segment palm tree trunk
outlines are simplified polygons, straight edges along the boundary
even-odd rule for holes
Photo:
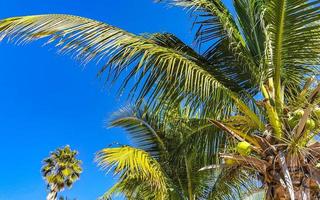
[[[54,186],[50,186],[50,191],[47,196],[46,200],[57,200],[57,196],[58,190],[57,186],[53,185]]]
[[[319,200],[320,198],[319,188],[317,183],[316,183],[308,177],[302,172],[297,172],[289,174],[293,177],[292,183],[293,181],[294,200]],[[272,182],[267,184],[267,188],[266,200],[291,200],[289,192],[287,188],[284,184],[284,182],[279,180],[278,182]]]
[[[288,192],[286,189],[286,188],[281,185],[273,185],[268,187],[267,195],[266,196],[266,200],[291,200]],[[299,188],[295,187],[294,193],[295,197],[295,200],[316,200],[320,199],[320,197],[318,193],[314,191],[310,190],[310,188],[304,186],[300,186]]]

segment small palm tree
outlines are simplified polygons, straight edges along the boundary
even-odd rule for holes
[[[257,190],[256,178],[245,171],[235,168],[211,170],[206,170],[202,169],[203,166],[216,164],[217,160],[212,158],[217,157],[221,147],[226,145],[223,133],[219,132],[213,124],[209,125],[195,118],[194,119],[188,118],[188,109],[183,110],[178,106],[165,112],[157,113],[153,112],[141,107],[135,106],[130,107],[124,107],[114,114],[110,124],[111,127],[121,127],[125,129],[133,139],[137,147],[127,146],[123,146],[104,149],[97,154],[97,159],[101,168],[111,171],[120,176],[116,184],[106,192],[102,199],[108,199],[117,194],[122,194],[128,199],[142,200],[145,199],[157,199],[161,200],[165,199],[180,200],[187,199],[191,200],[200,199],[243,199],[244,195],[248,196],[251,192]]]
[[[44,178],[47,183],[48,188],[49,192],[47,196],[47,200],[57,200],[57,194],[65,188],[69,188],[79,179],[82,172],[81,161],[76,158],[78,151],[72,151],[68,145],[63,148],[59,148],[55,151],[50,153],[50,157],[44,159],[43,164],[41,171]]]

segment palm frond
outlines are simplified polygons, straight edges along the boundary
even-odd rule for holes
[[[139,99],[147,97],[151,100],[157,100],[160,94],[167,97],[175,94],[185,97],[180,101],[188,99],[192,101],[197,97],[203,100],[209,98],[212,104],[218,103],[224,100],[226,105],[231,90],[224,83],[230,84],[230,80],[226,79],[221,72],[215,70],[213,65],[208,66],[204,58],[197,54],[190,48],[175,37],[168,34],[158,34],[138,36],[112,26],[92,20],[75,16],[65,15],[39,15],[35,16],[30,16],[11,18],[0,21],[0,32],[1,38],[8,38],[18,43],[25,43],[45,37],[52,36],[48,43],[56,42],[56,46],[60,48],[60,52],[72,54],[76,58],[86,63],[92,60],[100,61],[104,59],[109,58],[100,71],[100,75],[109,70],[115,81],[126,69],[130,69],[120,91],[127,86],[128,82],[137,76],[138,78],[135,85],[133,86],[132,91],[139,89]],[[139,83],[143,83],[142,87],[138,87]]]
[[[207,0],[160,0],[160,2],[166,2],[172,5],[179,6],[187,9],[195,14],[199,18],[196,18],[195,24],[199,24],[200,26],[197,32],[196,40],[203,42],[212,41],[218,38],[224,37],[228,37],[234,41],[244,44],[244,41],[239,31],[235,21],[229,11],[225,6],[223,2],[219,0],[215,1]]]
[[[265,57],[264,53],[265,47],[265,42],[264,25],[261,17],[263,14],[263,6],[264,0],[238,0],[233,2],[236,11],[236,15],[239,23],[239,27],[246,42],[248,48],[256,63],[259,63],[263,65]]]
[[[222,168],[213,173],[212,180],[209,179],[209,183],[204,193],[203,199],[222,200],[226,200],[243,199],[242,195],[251,191],[256,190],[258,186],[254,176],[250,175],[246,172],[238,168]]]
[[[113,171],[115,175],[120,175],[119,182],[111,191],[112,192],[118,191],[125,192],[123,187],[129,187],[128,182],[137,181],[142,184],[147,184],[149,193],[153,195],[158,199],[166,198],[168,192],[166,176],[161,167],[159,163],[146,152],[140,149],[135,148],[127,146],[122,147],[114,148],[107,148],[100,151],[97,155],[97,160],[102,169],[108,169]],[[134,188],[140,185],[132,185]],[[127,190],[132,192],[133,190]]]
[[[221,0],[211,1],[213,0],[160,0],[160,2],[166,2],[173,5],[185,8],[195,16],[195,20],[194,24],[198,26],[195,41],[200,44],[210,42],[209,48],[205,52],[205,54],[212,58],[212,55],[218,56],[221,62],[217,65],[222,68],[229,75],[231,80],[242,79],[242,85],[251,81],[251,89],[254,88],[261,78],[255,75],[260,72],[258,67],[256,66],[255,55],[251,54],[247,47],[245,39],[241,33],[234,18],[229,10]],[[234,67],[235,62],[232,61],[243,64]],[[231,73],[236,71],[239,73]]]
[[[269,56],[272,66],[274,82],[276,105],[278,112],[283,100],[282,84],[286,85],[290,83],[299,84],[301,80],[308,74],[316,71],[318,66],[320,53],[318,49],[320,43],[319,14],[320,3],[316,0],[303,0],[299,1],[291,0],[271,0],[266,2],[266,12],[264,18],[266,22],[267,35],[270,41]]]
[[[193,127],[190,132],[185,136],[183,140],[174,150],[174,155],[185,154],[189,156],[194,157],[196,161],[200,166],[204,166],[216,163],[219,163],[219,155],[218,157],[219,152],[224,152],[228,138],[227,136],[218,129],[211,123],[206,120],[202,119],[190,119],[188,123],[190,127]],[[174,159],[179,159],[179,157],[175,157]],[[194,152],[198,152],[195,155]]]
[[[109,127],[121,127],[125,129],[132,137],[137,145],[142,149],[154,156],[159,156],[159,154],[164,154],[168,153],[167,148],[163,140],[164,135],[162,134],[163,128],[160,123],[158,124],[159,121],[156,116],[154,116],[147,111],[146,108],[142,108],[138,106],[128,106],[122,108],[118,111],[114,113],[112,118],[109,123],[110,123]]]

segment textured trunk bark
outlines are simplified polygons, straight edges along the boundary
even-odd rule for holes
[[[273,165],[270,165],[266,172],[267,172],[264,181],[263,181],[267,187],[267,191],[266,198],[268,200],[320,200],[320,190],[319,186],[320,178],[320,173],[318,169],[304,163],[308,163],[308,161],[305,157],[300,156],[293,156],[290,154],[285,156],[281,150],[278,154],[279,159],[277,163]]]
[[[294,195],[295,199],[293,200],[320,200],[320,196],[318,186],[312,186],[309,181],[301,183],[297,184],[294,184]],[[268,184],[268,188],[266,196],[266,200],[291,200],[290,197],[289,192],[283,182],[283,184],[279,183],[276,183]]]
[[[46,200],[57,200],[57,195],[58,191],[56,186],[52,186],[51,188],[50,186],[50,191],[47,196]]]

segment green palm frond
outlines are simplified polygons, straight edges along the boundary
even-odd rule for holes
[[[258,63],[265,62],[264,60],[265,54],[264,56],[265,44],[265,36],[263,26],[263,21],[260,19],[263,14],[263,7],[264,0],[236,0],[238,1],[233,1],[240,28],[248,48],[253,56],[257,64]]]
[[[266,2],[266,11],[264,19],[265,19],[267,32],[271,45],[268,51],[269,56],[272,66],[274,80],[275,96],[275,100],[278,108],[283,101],[282,98],[283,94],[281,90],[281,84],[285,84],[292,83],[299,84],[306,74],[310,73],[316,70],[319,62],[320,53],[318,49],[320,43],[319,14],[320,3],[316,0],[305,0],[301,1],[287,0],[271,0]]]
[[[224,152],[228,138],[225,134],[218,129],[211,123],[206,120],[202,119],[199,120],[195,119],[190,119],[188,123],[192,130],[185,136],[183,140],[174,150],[174,155],[185,154],[189,156],[195,157],[196,162],[200,165],[204,166],[217,163],[219,162],[219,155],[218,157],[219,152]],[[175,159],[180,159],[180,157],[175,157]],[[195,155],[194,152],[198,152]]]
[[[118,182],[114,185],[104,194],[98,199],[101,200],[110,200],[114,198],[115,199],[118,197],[124,197],[125,199],[132,200],[136,200],[157,199],[157,197],[158,193],[154,193],[153,189],[148,184],[148,182],[139,180],[132,178],[128,179],[124,179]]]
[[[209,180],[209,184],[205,193],[204,199],[221,200],[226,200],[243,199],[242,194],[248,193],[257,189],[257,183],[254,177],[249,175],[248,172],[243,171],[237,168],[224,168],[216,171],[213,176],[213,180]]]
[[[117,191],[125,192],[123,186],[128,187],[127,182],[137,181],[141,184],[147,185],[145,186],[148,187],[148,191],[151,195],[155,195],[157,199],[161,199],[165,198],[168,194],[168,188],[166,175],[163,171],[159,163],[146,152],[140,149],[135,148],[127,146],[122,147],[114,148],[107,148],[100,151],[97,155],[97,160],[100,166],[104,169],[108,169],[113,170],[115,175],[120,175],[119,183],[115,187],[117,188],[112,188],[111,192]],[[135,187],[140,186],[137,184],[132,186]]]
[[[259,70],[256,66],[255,59],[255,55],[251,55],[247,47],[245,39],[241,33],[234,18],[229,10],[221,0],[211,1],[213,0],[160,0],[160,2],[166,2],[170,4],[188,9],[195,16],[195,20],[194,24],[199,26],[198,27],[195,40],[200,44],[210,42],[209,48],[207,49],[205,54],[212,58],[212,54],[219,55],[224,54],[220,57],[220,61],[223,59],[224,66],[219,66],[227,73],[231,75],[230,80],[235,80],[234,78],[240,79],[241,77],[243,83],[250,81],[251,83],[251,88],[254,88],[259,81],[261,77],[256,76]],[[241,62],[243,64],[236,68],[232,66],[235,64],[232,61],[236,61],[235,63]],[[238,73],[231,73],[237,71],[238,69]],[[222,47],[224,51],[221,51]]]
[[[222,1],[218,0],[214,1],[208,0],[160,0],[160,2],[166,2],[170,4],[186,8],[198,16],[197,21],[194,23],[200,25],[198,32],[197,30],[196,40],[203,42],[212,41],[218,38],[227,37],[232,40],[238,43],[244,44],[244,41],[239,31],[235,21],[231,14]]]
[[[157,123],[158,121],[157,117],[152,115],[145,109],[140,109],[141,106],[128,106],[122,108],[118,111],[114,113],[109,126],[114,127],[121,127],[125,129],[132,137],[137,145],[142,149],[153,155],[157,156],[160,154],[167,154],[167,149],[163,139],[164,136],[162,132],[163,131],[163,127]]]
[[[218,103],[224,100],[227,104],[229,96],[231,90],[224,83],[230,84],[230,80],[225,78],[222,73],[214,69],[214,66],[207,65],[204,58],[197,54],[190,48],[175,37],[168,34],[158,34],[138,36],[112,26],[92,20],[75,16],[65,15],[39,15],[35,16],[29,16],[12,18],[0,21],[0,32],[1,38],[6,37],[18,43],[25,43],[45,37],[52,36],[48,43],[55,43],[60,48],[60,52],[72,54],[77,59],[79,59],[86,63],[92,60],[100,61],[109,57],[99,74],[109,71],[113,74],[113,79],[117,79],[126,69],[130,69],[124,82],[120,90],[122,90],[133,77],[137,76],[138,78],[135,85],[133,86],[132,91],[139,89],[139,99],[147,96],[152,100],[156,100],[159,95],[169,97],[176,94],[185,97],[180,101],[188,99],[192,101],[197,97],[203,100],[210,98],[212,104]],[[139,83],[143,83],[142,87],[138,87]]]

